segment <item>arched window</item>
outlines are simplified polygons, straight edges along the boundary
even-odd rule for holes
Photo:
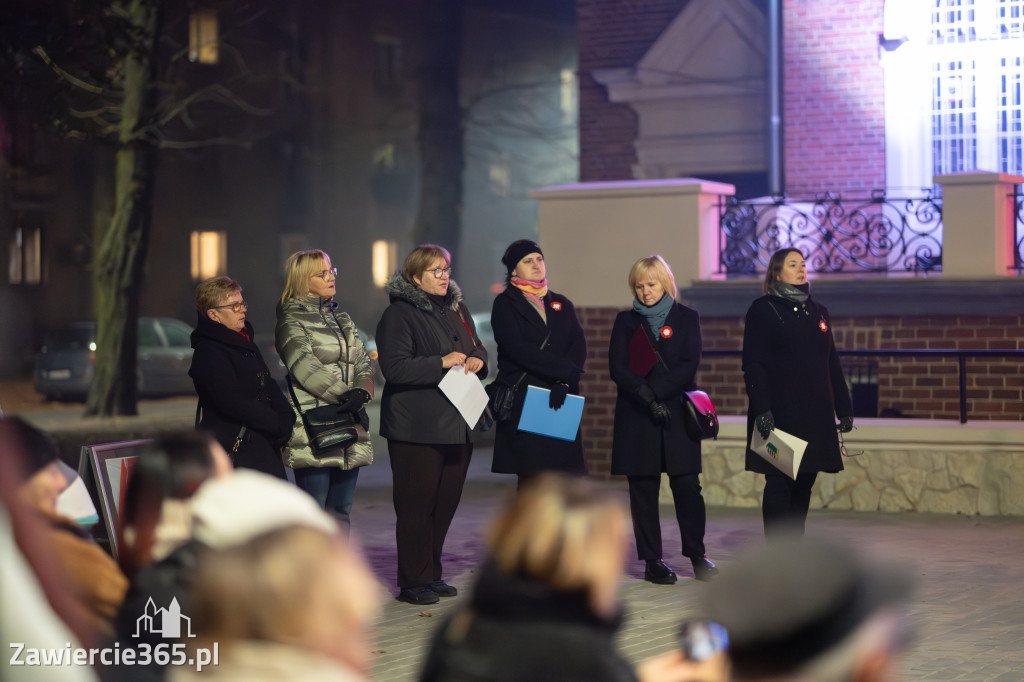
[[[881,45],[885,79],[887,163],[887,183],[890,188],[931,187],[933,175],[976,169],[1017,174],[1024,172],[1024,74],[1024,0],[888,0],[885,4],[885,35]]]

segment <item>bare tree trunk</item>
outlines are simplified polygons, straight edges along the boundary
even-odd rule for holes
[[[98,246],[94,258],[94,294],[98,328],[95,373],[86,404],[86,415],[132,415],[137,413],[137,334],[141,277],[148,249],[156,152],[154,146],[143,137],[142,128],[149,122],[155,100],[156,56],[160,9],[160,0],[125,0],[120,5],[132,28],[133,48],[127,52],[123,62],[124,96],[116,160],[114,213],[109,229]]]
[[[462,0],[430,0],[425,7],[425,52],[417,78],[419,86],[419,118],[420,190],[418,214],[413,236],[416,243],[432,242],[447,247],[456,262],[461,235],[461,215],[463,192],[463,131],[459,95],[459,64],[462,45]]]

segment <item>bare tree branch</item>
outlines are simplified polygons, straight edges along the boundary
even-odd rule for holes
[[[104,94],[105,90],[102,87],[88,83],[74,76],[63,69],[58,65],[54,63],[46,51],[42,46],[36,46],[31,51],[38,56],[63,80],[79,88],[95,94]]]

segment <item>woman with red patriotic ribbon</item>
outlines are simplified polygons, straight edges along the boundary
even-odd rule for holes
[[[492,472],[517,474],[519,482],[542,471],[556,470],[585,475],[587,470],[580,432],[574,441],[565,441],[517,430],[527,389],[530,385],[551,390],[549,405],[560,410],[569,392],[577,395],[587,353],[586,340],[574,307],[569,299],[548,289],[544,257],[539,245],[532,240],[525,239],[512,242],[501,259],[507,270],[505,290],[494,299],[491,321],[498,352],[498,381],[516,387],[512,418],[497,423],[492,468]]]
[[[663,552],[658,503],[662,472],[668,474],[681,536],[682,554],[690,559],[696,579],[707,581],[719,572],[705,554],[704,538],[706,514],[699,478],[701,471],[701,444],[689,436],[684,425],[683,392],[697,389],[695,379],[701,356],[702,343],[698,312],[675,301],[676,285],[672,271],[660,255],[651,255],[636,261],[627,278],[634,297],[632,308],[617,314],[609,346],[609,372],[618,389],[615,410],[611,474],[627,476],[638,559],[645,561],[645,580],[658,584],[674,584],[678,577],[662,560]]]

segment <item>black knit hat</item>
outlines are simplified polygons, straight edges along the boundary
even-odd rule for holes
[[[543,253],[540,247],[535,241],[527,239],[522,239],[514,242],[506,249],[505,254],[501,257],[501,261],[505,266],[509,276],[521,259],[532,253],[540,253],[543,257]]]
[[[54,443],[41,431],[19,417],[13,416],[0,419],[0,437],[4,438],[21,463],[23,475],[28,478],[58,459],[58,452]]]

